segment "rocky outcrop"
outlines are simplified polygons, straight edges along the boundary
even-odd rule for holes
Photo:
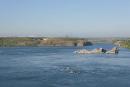
[[[108,51],[102,48],[98,48],[91,50],[84,49],[76,51],[73,53],[84,54],[105,54],[103,53],[110,54],[118,54],[119,53],[119,49],[116,47],[115,47],[110,50],[108,50]]]

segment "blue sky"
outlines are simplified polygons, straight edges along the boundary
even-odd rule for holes
[[[130,37],[130,0],[0,0],[0,36],[49,36],[51,37],[56,36],[63,36],[84,37]]]

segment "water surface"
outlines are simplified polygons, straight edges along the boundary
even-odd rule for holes
[[[120,49],[120,53],[118,55],[108,54],[96,54],[84,55],[74,54],[73,51],[74,51],[81,48],[73,47],[13,47],[7,48],[0,48],[0,87],[130,87],[130,51],[127,49],[122,48]],[[110,49],[114,46],[110,44],[99,44],[92,46],[88,47],[84,47],[84,48],[91,49],[99,47],[99,48],[102,47],[106,49]]]

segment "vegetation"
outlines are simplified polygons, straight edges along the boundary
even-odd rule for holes
[[[115,44],[125,48],[130,48],[130,39],[126,39],[128,40],[120,40],[114,41]]]
[[[85,40],[86,39],[80,38],[51,38],[39,37],[41,38],[33,37],[35,38],[27,37],[4,37],[2,38],[1,36],[0,41],[0,47],[6,47],[21,46],[81,46],[92,45],[92,43]]]
[[[122,47],[129,48],[130,48],[130,40],[126,40],[122,41]]]
[[[39,43],[38,42],[37,40],[33,40],[33,38],[28,38],[26,37],[27,38],[23,37],[20,38],[16,37],[14,38],[0,38],[0,47],[5,47],[9,46],[7,47],[16,46],[35,46]]]

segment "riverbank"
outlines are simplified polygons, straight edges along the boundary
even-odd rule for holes
[[[114,44],[120,46],[120,47],[129,48],[130,50],[130,39],[126,39],[128,40],[118,40],[114,42]]]
[[[24,46],[85,46],[92,45],[92,42],[90,42],[87,40],[83,38],[55,38],[41,37],[1,37],[0,40],[0,47],[9,47]]]

